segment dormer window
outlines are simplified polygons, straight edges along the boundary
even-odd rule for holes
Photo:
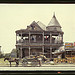
[[[35,26],[31,25],[33,31],[35,28]]]

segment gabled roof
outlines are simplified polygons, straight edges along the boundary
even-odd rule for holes
[[[57,19],[56,20],[55,12],[51,20],[48,25],[49,26],[57,26],[61,27]]]
[[[42,22],[38,21],[37,24],[44,30],[46,30],[46,27]]]
[[[28,31],[29,29],[32,30],[31,27],[35,27],[36,29],[35,30],[38,30],[39,29],[39,30],[44,30],[41,28],[40,25],[39,26],[37,22],[34,21],[27,28]],[[36,28],[36,27],[38,27]],[[37,29],[37,28],[39,28]]]

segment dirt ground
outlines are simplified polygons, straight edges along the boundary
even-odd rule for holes
[[[70,67],[71,66],[75,67],[75,63],[71,64],[65,63],[59,63],[52,65],[49,63],[45,64],[42,64],[41,67],[47,67],[45,66],[50,67],[52,66],[57,67],[62,66],[60,67],[65,66],[63,67],[67,66]],[[0,67],[10,67],[10,63],[6,60],[5,62],[3,57],[2,59],[1,57],[0,62]],[[12,62],[11,65],[13,67],[15,67],[16,63],[14,62]],[[23,67],[21,61],[19,63],[19,67]],[[32,66],[30,65],[29,65],[27,66]],[[38,64],[38,66],[39,66],[39,65]]]
[[[1,58],[0,61],[0,71],[20,71],[18,70],[23,71],[75,71],[75,62],[74,64],[62,63],[59,64],[59,63],[53,65],[49,64],[42,64],[41,66],[37,66],[35,67],[30,65],[26,66],[22,66],[22,65],[21,61],[18,67],[15,67],[16,63],[14,62],[12,62],[12,67],[10,67],[10,65],[8,61],[4,61],[4,58]]]

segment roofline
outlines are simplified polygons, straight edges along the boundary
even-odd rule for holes
[[[64,34],[64,32],[62,31],[46,31],[48,30],[44,31],[46,30],[38,31],[30,30],[26,32],[33,32],[31,31],[36,32],[46,32],[57,33],[55,32],[60,33]],[[16,33],[25,32],[27,30],[18,30],[16,31],[14,32]]]

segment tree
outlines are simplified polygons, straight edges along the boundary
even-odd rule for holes
[[[17,53],[16,49],[12,49],[11,54],[10,53],[11,57],[17,57]]]
[[[0,58],[4,57],[3,53],[0,51]]]
[[[10,58],[8,57],[10,57],[10,53],[6,53],[5,56],[6,57]]]

